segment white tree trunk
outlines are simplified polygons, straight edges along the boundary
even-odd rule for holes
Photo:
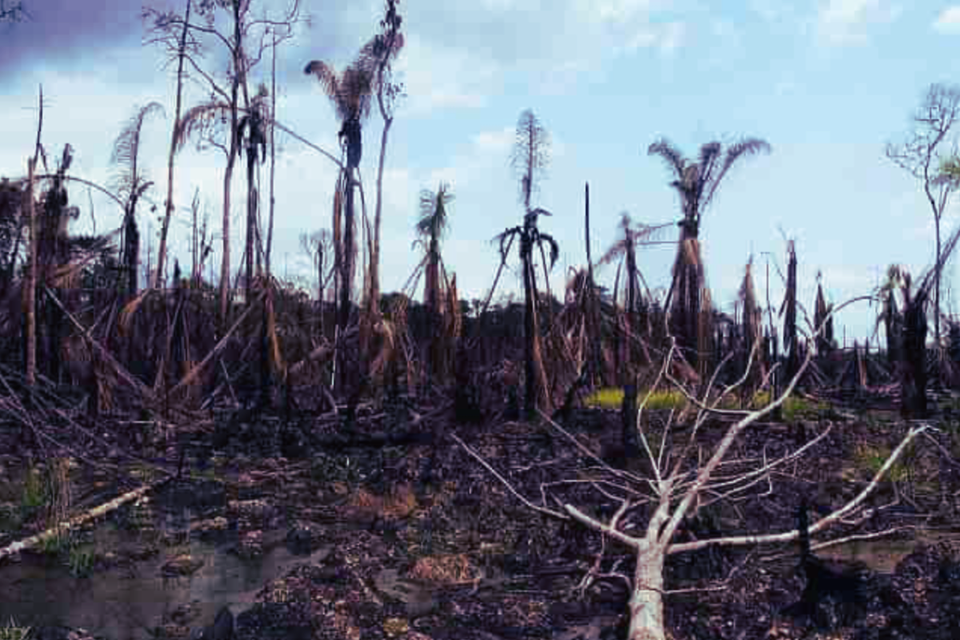
[[[628,640],[666,640],[665,631],[663,601],[663,588],[664,550],[658,546],[643,550],[637,553],[637,563],[634,575],[633,593],[629,602],[630,620]]]

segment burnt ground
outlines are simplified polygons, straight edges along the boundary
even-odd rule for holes
[[[613,495],[623,483],[544,422],[503,422],[482,426],[453,425],[449,410],[397,427],[395,418],[361,407],[354,427],[345,433],[339,421],[313,417],[259,418],[225,415],[185,441],[185,473],[162,495],[197,501],[213,493],[227,527],[196,526],[194,535],[224,535],[235,542],[236,553],[256,555],[264,535],[285,531],[288,546],[318,559],[262,586],[255,603],[236,617],[236,638],[458,639],[539,638],[606,640],[625,637],[627,589],[622,580],[601,577],[585,587],[582,580],[601,552],[601,536],[571,521],[559,521],[527,508],[450,436],[457,435],[534,503],[556,508],[554,496],[602,517],[617,508]],[[799,598],[805,584],[797,570],[797,546],[715,547],[667,559],[665,608],[670,636],[679,640],[776,638],[925,639],[953,638],[960,627],[960,553],[948,544],[918,547],[889,576],[861,567],[866,585],[862,608],[851,612],[843,603],[822,602],[814,619],[794,619],[781,612]],[[724,475],[755,466],[832,430],[798,461],[785,464],[748,490],[718,501],[707,494],[694,517],[686,519],[677,541],[795,530],[797,505],[804,496],[820,509],[836,508],[861,491],[876,470],[875,453],[892,450],[910,426],[870,411],[844,416],[831,411],[789,423],[764,423],[750,427],[730,453]],[[889,539],[913,540],[919,528],[944,529],[956,523],[960,473],[931,441],[918,440],[905,461],[865,504],[883,509],[859,524],[838,526],[816,536],[813,543],[900,527]],[[649,469],[642,459],[624,460],[617,446],[620,420],[616,411],[578,410],[563,425],[589,449],[642,477]],[[157,637],[187,637],[190,629],[211,623],[180,612],[156,630]],[[599,568],[631,573],[633,560],[626,549],[607,541]],[[706,453],[730,423],[716,422],[704,425],[697,439]],[[117,447],[105,459],[135,445],[133,429],[107,428]],[[937,441],[956,456],[956,425],[947,417]],[[0,536],[0,546],[35,530],[28,524]],[[163,456],[162,448],[148,438],[136,450]],[[11,440],[14,428],[4,431],[10,452],[30,445]],[[673,428],[670,442],[685,442],[689,429]],[[66,637],[67,630],[46,630],[39,637]],[[15,454],[3,460],[8,475],[19,458]],[[88,473],[77,473],[76,484],[89,483]],[[640,507],[633,518],[642,526],[646,516]],[[122,521],[129,510],[122,508],[112,517]]]

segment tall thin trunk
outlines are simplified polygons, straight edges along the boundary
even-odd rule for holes
[[[589,321],[590,333],[589,340],[588,375],[592,385],[595,377],[599,375],[599,356],[600,352],[599,337],[596,333],[597,329],[596,306],[593,269],[591,253],[590,222],[589,191],[589,183],[585,182],[585,240],[588,280],[587,285],[588,289],[586,298],[588,305],[587,313]]]
[[[220,318],[222,329],[226,329],[229,306],[230,284],[229,220],[230,214],[230,188],[234,166],[238,151],[237,133],[238,129],[238,110],[239,92],[242,87],[246,96],[245,71],[243,57],[241,18],[242,2],[233,2],[234,34],[232,55],[233,76],[231,87],[230,112],[231,110],[230,143],[224,178],[223,215],[222,233],[223,253],[221,267],[220,298]]]
[[[354,196],[353,169],[348,166],[346,180],[346,188],[345,209],[343,218],[344,226],[343,232],[342,273],[340,296],[340,313],[339,324],[341,332],[346,330],[350,314],[350,301],[352,285],[354,280],[354,256],[355,252],[354,225]]]
[[[536,311],[535,300],[536,295],[532,259],[532,231],[526,223],[521,240],[521,254],[525,303],[524,327],[525,395],[525,412],[528,419],[534,416],[536,405],[536,374],[534,358],[534,345],[536,324],[534,315]]]
[[[252,301],[252,291],[254,278],[255,250],[256,206],[256,191],[254,183],[257,152],[255,144],[251,144],[247,149],[247,220],[245,254],[246,270],[245,297],[248,304]],[[251,132],[251,141],[253,137]]]
[[[940,215],[935,215],[936,251],[936,277],[934,299],[935,303],[934,310],[934,334],[937,353],[939,353],[940,343],[940,301],[941,279],[942,268],[941,261],[941,242]],[[939,380],[939,374],[936,379]]]
[[[191,5],[191,0],[187,0],[187,7],[179,47],[178,57],[177,86],[173,132],[171,134],[170,150],[168,156],[168,164],[167,195],[165,212],[161,227],[160,243],[158,250],[158,260],[156,272],[150,283],[150,288],[155,288],[160,284],[164,283],[163,272],[166,255],[169,224],[174,207],[173,199],[174,183],[174,157],[176,145],[175,140],[176,132],[181,113],[183,68],[185,53],[185,40],[187,35]]]
[[[138,269],[140,240],[138,227],[135,218],[136,197],[132,196],[127,206],[128,208],[124,228],[124,265],[127,272],[127,289],[126,294],[131,297],[136,296],[138,292]]]
[[[271,89],[270,151],[269,217],[265,255],[265,269],[268,276],[271,272],[271,256],[274,222],[275,200],[275,130],[274,123],[276,119],[276,50],[277,40],[275,32],[274,37],[272,56]]]
[[[231,143],[230,151],[224,175],[223,190],[222,246],[222,255],[220,279],[220,306],[219,313],[222,329],[226,330],[227,324],[230,282],[230,244],[229,240],[230,226],[230,188],[236,151],[235,143]],[[233,109],[234,131],[235,129],[236,113]],[[233,93],[235,100],[236,94],[236,89]]]
[[[382,109],[384,125],[381,137],[381,144],[378,169],[377,184],[377,198],[375,207],[372,255],[370,257],[370,289],[369,294],[373,302],[373,308],[379,309],[380,288],[379,275],[380,243],[381,216],[382,210],[382,188],[386,148],[389,131],[393,121],[393,117],[387,117]]]
[[[26,384],[31,387],[35,386],[36,376],[36,294],[37,272],[37,235],[36,214],[34,196],[34,176],[36,159],[31,157],[28,161],[27,211],[29,222],[29,267],[24,288],[24,301],[26,325],[26,343],[25,370]]]

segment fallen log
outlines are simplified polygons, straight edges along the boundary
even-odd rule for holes
[[[41,544],[45,541],[56,537],[72,529],[109,513],[123,505],[139,498],[151,491],[160,487],[174,477],[173,474],[129,492],[62,523],[30,537],[12,543],[0,550],[0,560]]]

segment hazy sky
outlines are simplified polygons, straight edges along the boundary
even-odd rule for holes
[[[902,139],[929,84],[960,81],[960,6],[937,1],[844,0],[747,0],[740,3],[699,0],[403,0],[400,5],[407,45],[396,65],[407,91],[391,131],[386,166],[381,289],[398,290],[421,259],[412,247],[419,189],[449,180],[456,196],[443,249],[448,270],[456,273],[462,297],[482,297],[491,285],[499,256],[490,238],[521,220],[517,180],[508,163],[517,117],[531,107],[553,138],[552,162],[536,203],[555,214],[540,224],[561,243],[561,257],[551,280],[554,293],[560,291],[568,268],[584,264],[583,189],[590,182],[594,259],[615,239],[620,211],[648,224],[676,220],[680,208],[665,165],[645,149],[662,135],[692,156],[704,142],[756,135],[771,142],[773,154],[747,158],[733,170],[704,215],[701,233],[707,276],[715,304],[731,313],[746,259],[755,254],[758,293],[764,297],[767,251],[783,266],[786,236],[797,241],[801,302],[811,307],[819,269],[829,300],[838,301],[868,292],[889,263],[905,263],[917,273],[933,261],[933,228],[930,210],[913,178],[883,157],[884,143]],[[167,114],[145,123],[141,161],[156,186],[146,195],[161,206],[166,192],[166,156],[174,108],[174,69],[160,46],[145,45],[139,5],[128,0],[24,0],[30,20],[0,28],[0,176],[22,176],[36,136],[38,84],[44,85],[43,141],[53,160],[68,142],[76,149],[72,174],[108,185],[112,142],[137,107],[159,100]],[[337,153],[335,112],[314,77],[302,74],[307,61],[320,58],[341,68],[378,29],[382,0],[301,1],[312,22],[278,49],[278,119],[319,146]],[[278,157],[274,271],[312,284],[310,262],[300,251],[298,234],[329,226],[335,167],[327,159],[284,135]],[[189,266],[189,204],[198,186],[215,232],[220,228],[223,153],[189,148],[178,159],[173,251]],[[372,213],[381,124],[376,108],[365,126],[362,172],[368,205]],[[665,245],[641,252],[640,265],[651,286],[668,287],[673,248]],[[244,170],[234,175],[232,266],[239,267],[244,215]],[[863,304],[840,316],[850,338],[872,330],[876,309]],[[108,199],[92,195],[98,232],[119,226],[121,213]],[[225,64],[222,44],[210,39],[206,67],[222,81]],[[146,204],[140,212],[144,262],[149,227],[155,249],[159,226]],[[81,207],[80,227],[89,229],[91,218],[86,189],[71,188],[71,201]],[[280,17],[288,2],[252,0],[252,14]],[[516,256],[501,286],[504,293],[520,290]],[[270,52],[251,73],[251,85],[269,80]],[[187,88],[186,107],[209,96],[199,79]],[[782,295],[781,279],[771,266],[770,297],[777,309]],[[151,5],[183,12],[186,0],[163,0]],[[960,222],[953,204],[945,218],[945,234]],[[605,268],[599,277],[611,287],[615,268]]]

